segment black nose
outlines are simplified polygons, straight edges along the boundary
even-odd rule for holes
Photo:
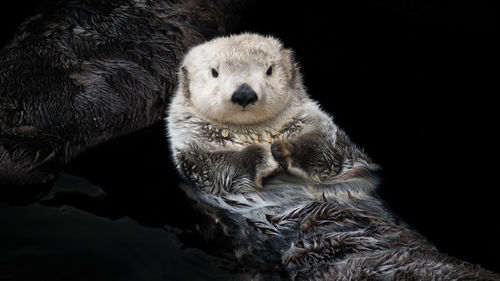
[[[255,103],[258,99],[257,95],[255,92],[248,84],[244,83],[234,92],[231,98],[231,101],[240,105],[244,107],[248,105],[249,104]]]

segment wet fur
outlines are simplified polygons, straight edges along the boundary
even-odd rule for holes
[[[47,11],[33,16],[22,25],[13,40],[0,51],[0,184],[23,184],[43,182],[53,177],[64,165],[81,152],[111,138],[138,130],[162,119],[167,105],[167,98],[173,91],[177,82],[176,72],[182,56],[188,48],[214,36],[227,32],[229,27],[234,27],[239,9],[243,7],[243,1],[169,1],[118,0],[114,1],[74,0],[51,3]]]
[[[392,215],[375,193],[377,182],[374,174],[378,168],[348,137],[316,103],[308,97],[302,85],[291,86],[292,101],[285,111],[274,119],[254,124],[239,124],[223,123],[198,113],[190,98],[197,94],[195,87],[186,96],[185,85],[178,88],[169,112],[168,125],[171,147],[178,170],[187,182],[183,187],[210,221],[202,232],[211,243],[218,243],[218,249],[235,261],[235,280],[472,280],[500,280],[500,276],[473,265],[448,256],[440,252],[422,237]],[[189,70],[180,72],[180,81],[190,81]],[[302,84],[296,65],[295,83]],[[237,35],[232,40],[240,40]]]

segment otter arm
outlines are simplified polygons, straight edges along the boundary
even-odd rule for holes
[[[271,146],[271,152],[276,161],[286,170],[293,174],[314,182],[327,182],[343,176],[350,176],[376,169],[376,165],[355,145],[350,140],[346,134],[335,126],[331,120],[319,120],[320,122],[312,122],[321,126],[310,126],[304,130],[304,133],[298,135],[287,139],[275,142]]]
[[[180,172],[190,183],[194,184],[208,192],[216,194],[241,191],[247,189],[255,190],[256,187],[261,187],[262,183],[262,178],[272,172],[278,165],[264,147],[256,145],[251,145],[241,150],[208,150],[202,147],[190,144],[189,149],[176,153],[177,167]]]

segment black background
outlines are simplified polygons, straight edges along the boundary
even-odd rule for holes
[[[293,4],[289,1],[261,1],[245,12],[240,30],[274,35],[282,40],[287,47],[294,49],[309,92],[335,119],[337,124],[382,167],[379,192],[394,212],[447,253],[473,263],[478,263],[489,269],[500,272],[500,225],[499,220],[497,142],[496,135],[498,118],[496,101],[498,74],[496,12],[491,4],[485,1],[430,1],[359,0],[355,1],[307,1]],[[176,187],[177,178],[170,161],[162,123],[140,132],[111,141],[80,156],[66,170],[104,188],[111,199],[105,203],[73,196],[64,197],[55,205],[70,205],[107,217],[125,215],[148,227],[156,227],[166,224],[188,226],[191,215],[183,195]],[[39,2],[24,0],[3,4],[0,13],[1,43],[5,44],[22,21],[37,9]]]

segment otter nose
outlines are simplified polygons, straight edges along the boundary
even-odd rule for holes
[[[257,95],[255,92],[248,84],[244,83],[234,92],[231,98],[231,101],[240,105],[244,107],[248,105],[249,104],[255,103],[258,99]]]

